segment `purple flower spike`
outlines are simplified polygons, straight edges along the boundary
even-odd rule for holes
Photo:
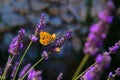
[[[30,35],[29,37],[31,41],[35,42],[39,39],[34,35]]]
[[[21,39],[21,38],[22,37],[19,36],[15,37],[9,47],[9,48],[8,52],[12,55],[14,56],[19,52],[19,48],[20,50],[23,46],[21,45],[23,45]]]
[[[25,34],[25,29],[23,27],[20,31],[19,29],[19,33],[21,36]]]
[[[113,73],[114,72],[110,72],[108,76],[108,79],[110,80],[114,80],[115,76]]]
[[[44,12],[43,14],[42,12],[41,17],[38,24],[37,23],[37,27],[39,31],[43,30],[46,25],[45,16]]]
[[[54,43],[51,45],[50,45],[48,49],[51,51],[49,52],[56,52],[56,53],[60,52],[61,48],[65,43],[67,41],[71,38],[72,34],[72,33],[73,32],[69,31],[59,39],[56,39],[55,43]]]
[[[42,71],[36,71],[33,69],[29,71],[28,76],[28,80],[42,80],[41,73],[42,75]]]
[[[37,34],[45,28],[46,24],[45,18],[45,14],[43,13],[42,13],[38,24],[37,25],[37,26],[34,31],[34,34],[30,35],[29,37],[31,41],[36,42],[38,40],[37,35]]]
[[[22,28],[19,32],[18,37],[17,35],[14,39],[13,37],[13,40],[9,46],[8,52],[12,55],[15,56],[19,51],[19,50],[23,48],[23,46],[22,39],[25,33],[25,30],[23,29]]]
[[[91,55],[92,56],[96,55],[100,50],[100,49],[103,45],[103,42],[106,37],[109,27],[108,24],[111,24],[113,20],[113,16],[111,15],[112,11],[111,13],[112,9],[113,11],[114,5],[112,1],[109,1],[107,4],[106,8],[104,9],[106,10],[104,10],[100,12],[99,12],[98,16],[100,20],[96,23],[91,26],[90,28],[90,32],[86,42],[85,41],[84,53],[87,54]]]
[[[92,33],[96,33],[101,32],[101,23],[97,23],[92,25],[91,24],[90,31]]]
[[[109,67],[107,66],[109,65],[111,61],[111,57],[109,56],[109,52],[105,52],[102,54],[98,54],[96,58],[96,63],[103,68]]]
[[[36,71],[36,76],[42,75],[42,71]]]
[[[116,52],[120,47],[120,41],[117,42],[119,43],[117,43],[113,46],[109,48],[109,51],[112,55],[112,53],[116,53]]]
[[[108,76],[108,79],[110,80],[114,80],[116,76],[120,76],[120,68],[117,68],[114,72],[110,72]],[[113,75],[113,73],[114,73],[114,74]]]
[[[107,8],[111,11],[113,11],[115,8],[115,6],[112,0],[109,0],[107,4]]]
[[[16,62],[11,75],[12,79],[14,77],[16,69],[17,69],[19,63],[17,62]]]
[[[41,55],[43,58],[47,60],[48,58],[48,53],[45,51],[43,51],[43,53]]]
[[[33,69],[29,71],[28,75],[28,79],[30,80],[34,77],[32,76],[35,76],[35,70]]]
[[[19,78],[23,77],[24,75],[30,67],[32,65],[30,63],[26,65],[22,70],[19,75]]]
[[[96,58],[96,62],[99,63],[101,62],[103,58],[102,54],[98,54]]]
[[[59,73],[58,78],[57,76],[57,80],[62,80],[63,76],[63,73]]]
[[[95,66],[91,66],[87,72],[86,70],[86,73],[79,79],[82,80],[99,80],[100,75],[102,72],[102,70],[101,65],[100,67],[97,63]]]
[[[111,61],[111,57],[110,57],[108,52],[104,52],[103,54],[99,54],[96,59],[96,64],[90,67],[89,68],[85,73],[80,79],[81,80],[100,80],[100,77],[103,72],[104,69],[109,65]]]
[[[86,79],[84,80],[93,80],[93,74],[92,73],[88,71],[88,73],[87,71],[83,77],[84,79],[82,80]]]
[[[72,32],[73,31],[68,31],[65,35],[68,39],[71,38],[72,34],[71,36]]]
[[[73,32],[69,31],[59,39],[56,40],[54,44],[49,47],[50,51],[52,52],[56,52],[56,53],[60,52],[61,48],[65,43],[67,41],[71,38],[72,34],[72,33]]]
[[[106,25],[105,27],[102,23],[102,22],[99,21],[98,23],[94,24],[90,27],[90,32],[88,36],[87,41],[85,44],[84,51],[85,54],[96,55],[96,54],[99,50],[99,46],[100,48],[103,44],[103,39],[105,39],[107,30],[108,29]]]
[[[99,12],[98,16],[100,19],[102,21],[106,23],[110,23],[108,24],[112,23],[113,17],[114,16],[109,15],[109,14],[106,10],[104,11]]]
[[[115,70],[115,74],[118,76],[120,76],[120,68],[118,68]]]
[[[119,48],[119,46],[112,46],[114,47],[110,47],[109,50],[110,52],[115,53]]]
[[[67,40],[71,38],[72,34],[71,30],[70,32],[69,30],[64,36],[56,41],[56,47],[59,47],[60,48]]]

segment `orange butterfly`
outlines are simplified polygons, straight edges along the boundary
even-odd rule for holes
[[[40,40],[39,40],[42,45],[47,45],[54,41],[56,38],[56,34],[55,33],[53,34],[47,33],[49,32],[41,31],[40,34]]]

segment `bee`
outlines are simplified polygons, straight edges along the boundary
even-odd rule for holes
[[[54,41],[56,38],[56,34],[55,33],[51,34],[47,32],[43,31],[41,31],[40,34],[40,40],[39,40],[42,45],[47,45]]]

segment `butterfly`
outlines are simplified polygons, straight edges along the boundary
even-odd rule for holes
[[[47,45],[54,41],[56,38],[56,34],[55,33],[51,34],[47,32],[43,31],[40,31],[40,40],[39,40],[42,45]]]

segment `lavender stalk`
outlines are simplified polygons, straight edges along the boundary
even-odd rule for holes
[[[30,40],[31,40],[28,46],[23,54],[22,59],[21,57],[20,62],[15,73],[15,74],[13,78],[13,80],[15,80],[16,76],[20,66],[21,66],[21,64],[26,54],[32,43],[37,41],[38,38],[36,37],[39,32],[44,29],[46,23],[45,22],[45,15],[43,14],[41,14],[41,17],[39,23],[36,28],[35,30],[35,34],[30,36]]]
[[[13,78],[16,70],[18,66],[18,64],[20,63],[16,62],[12,71],[11,76]]]
[[[25,74],[20,80],[23,80],[32,69],[41,62],[44,58],[43,57],[35,63]]]
[[[19,33],[18,36],[15,37],[11,43],[9,47],[8,52],[10,53],[6,66],[2,76],[2,79],[5,79],[6,78],[6,74],[8,70],[12,65],[13,64],[11,64],[13,59],[17,54],[19,51],[19,50],[23,48],[22,38],[25,33],[25,30],[23,28],[17,33]]]
[[[22,70],[19,75],[19,79],[18,80],[22,79],[20,78],[23,77],[23,76],[31,66],[30,62],[29,64],[26,65]]]
[[[5,69],[1,78],[1,80],[5,80],[6,79],[6,75],[9,68],[12,66],[11,63],[14,57],[13,55],[11,59],[11,56],[9,56]]]
[[[15,80],[17,73],[22,62],[26,54],[32,43],[32,41],[31,41],[28,46],[24,53],[23,54],[23,55],[19,63],[14,76],[13,79],[14,80]]]
[[[104,11],[102,11],[98,14],[99,20],[96,24],[93,24],[90,28],[90,32],[88,36],[87,40],[85,44],[84,51],[85,55],[83,59],[79,65],[76,71],[75,70],[75,74],[73,76],[72,80],[74,80],[77,75],[78,75],[82,68],[85,64],[89,57],[89,56],[93,56],[97,54],[100,49],[101,46],[103,46],[103,41],[106,37],[109,27],[108,25],[112,23],[113,18],[112,13],[115,8],[115,7],[112,1],[108,1],[106,8]]]
[[[115,44],[115,45],[109,48],[109,52],[104,52],[103,54],[99,54],[96,58],[96,60],[94,64],[87,69],[82,73],[75,78],[75,80],[76,80],[81,77],[81,80],[87,80],[91,79],[94,80],[92,79],[98,80],[100,76],[102,73],[103,69],[104,69],[110,64],[111,60],[110,54],[111,54],[115,53],[119,48],[120,50],[120,40],[116,43]],[[98,74],[99,72],[99,76]]]

